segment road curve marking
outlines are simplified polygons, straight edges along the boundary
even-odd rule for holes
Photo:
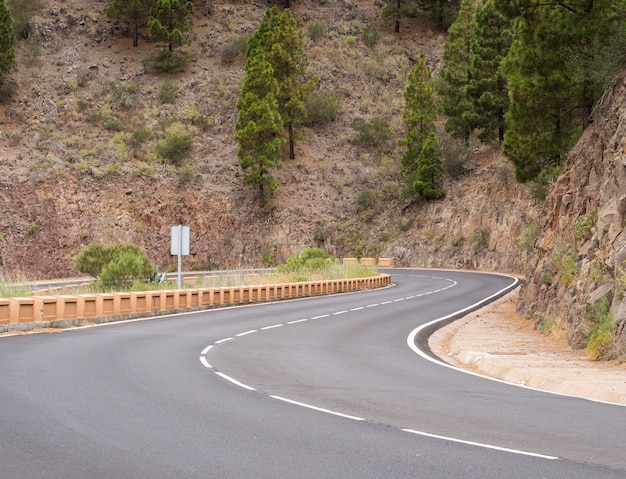
[[[438,435],[415,430],[409,429],[402,429],[402,431],[421,436],[457,443],[483,448],[496,450],[498,451],[534,457],[551,460],[559,460],[562,458],[536,453],[514,449],[491,445],[489,444],[463,440],[456,438]]]
[[[247,390],[254,391],[256,391],[256,389],[252,387],[242,383],[231,377],[221,372],[217,371],[216,370],[215,374],[232,383]]]
[[[285,402],[296,405],[306,408],[325,413],[341,417],[358,421],[364,421],[366,419],[355,416],[353,416],[322,408],[308,404],[286,398],[280,396],[270,395],[269,397]]]

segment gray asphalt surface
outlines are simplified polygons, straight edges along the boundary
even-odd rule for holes
[[[414,327],[473,304],[512,283],[510,278],[472,273],[393,270],[394,287],[369,292],[227,309],[51,334],[0,338],[0,403],[4,411],[0,420],[0,478],[433,478],[623,478],[626,473],[626,409],[514,387],[443,368],[418,356],[405,343]]]

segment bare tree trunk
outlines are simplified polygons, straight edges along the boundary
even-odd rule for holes
[[[291,122],[288,125],[289,146],[289,158],[292,160],[296,159],[295,158],[294,137],[293,130],[293,126]]]

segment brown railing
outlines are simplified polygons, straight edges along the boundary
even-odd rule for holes
[[[384,287],[390,284],[390,276],[385,273],[376,276],[363,278],[302,282],[296,283],[182,289],[178,290],[163,290],[123,293],[108,293],[38,296],[10,298],[0,298],[0,333],[9,331],[56,327],[68,327],[91,323],[97,323],[144,317],[175,312],[199,310],[217,307],[329,294]]]

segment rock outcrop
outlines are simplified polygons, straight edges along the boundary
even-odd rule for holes
[[[582,347],[596,318],[592,314],[593,306],[605,297],[616,322],[616,348],[610,355],[623,354],[626,349],[626,299],[623,294],[626,281],[626,235],[624,231],[626,218],[626,74],[622,74],[614,81],[603,102],[597,109],[593,125],[588,128],[570,153],[559,177],[549,191],[537,241],[537,262],[529,265],[526,273],[527,281],[522,288],[519,310],[534,317],[537,322],[548,321],[560,323],[569,330],[568,339],[573,348]]]

